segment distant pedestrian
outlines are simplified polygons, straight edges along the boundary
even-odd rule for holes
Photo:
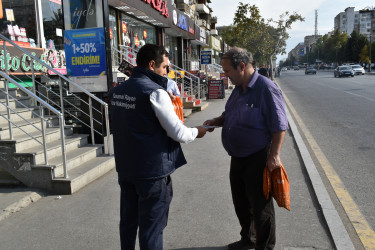
[[[261,65],[260,69],[259,67],[258,73],[268,78],[269,77],[267,68],[266,68],[264,64],[262,65]]]
[[[140,250],[163,250],[163,231],[167,224],[169,207],[173,196],[171,174],[178,168],[187,163],[181,149],[180,142],[188,143],[205,135],[206,129],[202,126],[191,128],[184,126],[175,113],[171,100],[166,90],[167,84],[166,71],[168,64],[168,54],[162,46],[146,44],[139,51],[137,55],[137,66],[133,69],[131,77],[122,84],[112,89],[110,93],[111,113],[116,168],[121,190],[120,228],[121,250],[135,250],[136,236],[138,230]]]
[[[236,87],[227,101],[224,112],[218,117],[205,121],[203,125],[216,126],[222,126],[222,144],[231,157],[230,172],[230,182],[234,207],[241,227],[241,239],[228,245],[229,250],[254,248],[259,249],[273,249],[276,241],[275,229],[275,213],[272,198],[266,199],[263,193],[263,172],[266,166],[270,171],[281,167],[280,152],[288,124],[286,116],[284,100],[281,91],[274,82],[260,75],[253,68],[251,54],[240,48],[233,48],[222,56],[222,66],[226,75]]]

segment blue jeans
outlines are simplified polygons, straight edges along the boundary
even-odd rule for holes
[[[171,177],[170,176],[156,180],[123,181],[119,183],[121,188],[120,221],[120,228],[121,250],[134,250],[136,240],[137,230],[139,227],[139,242],[141,250],[163,250],[163,230],[167,224],[169,208],[173,194]]]

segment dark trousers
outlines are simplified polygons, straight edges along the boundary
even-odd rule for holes
[[[153,180],[133,181],[119,182],[121,188],[120,221],[120,228],[121,250],[134,250],[136,241],[137,230],[139,227],[139,242],[141,250],[163,250],[163,230],[167,224],[169,208],[173,194],[171,177],[169,176],[165,178],[157,180]]]
[[[230,182],[234,207],[241,226],[241,238],[244,239],[248,238],[256,244],[256,249],[274,249],[276,239],[275,232],[275,215],[272,197],[266,200],[263,193],[263,171],[265,167],[268,153],[268,148],[267,148],[247,157],[241,158],[231,157],[230,178]],[[252,239],[255,234],[256,242]]]

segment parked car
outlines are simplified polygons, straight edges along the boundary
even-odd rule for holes
[[[297,65],[296,67],[295,65],[294,70],[299,70],[300,69]]]
[[[334,71],[334,77],[336,77],[349,76],[354,77],[354,72],[351,67],[352,66],[338,66]]]
[[[305,70],[305,74],[307,75],[308,74],[316,74],[316,69],[313,67],[307,67]]]
[[[364,75],[365,73],[365,72],[364,68],[360,65],[351,65],[352,69],[353,70],[355,74],[359,75],[360,74]]]

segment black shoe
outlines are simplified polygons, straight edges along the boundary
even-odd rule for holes
[[[240,250],[253,249],[255,248],[255,244],[251,242],[247,239],[242,239],[239,241],[235,242],[228,245],[228,250]]]

